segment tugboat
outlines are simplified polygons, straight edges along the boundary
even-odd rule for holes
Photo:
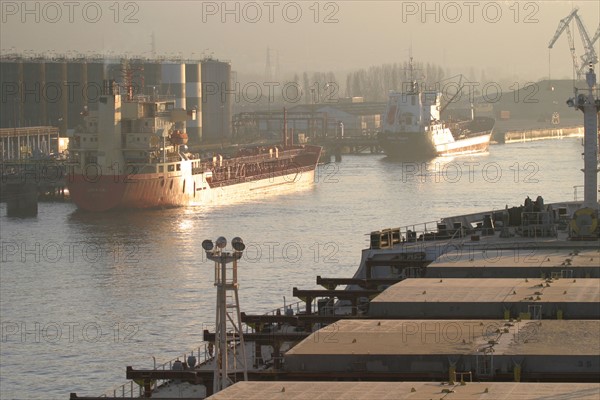
[[[184,130],[184,122],[195,114],[175,107],[175,99],[157,96],[134,95],[130,89],[123,99],[119,87],[114,81],[107,82],[99,99],[98,112],[86,114],[84,131],[75,134],[70,146],[70,171],[67,185],[72,199],[80,209],[97,212],[115,209],[135,209],[209,204],[221,201],[244,200],[252,194],[294,189],[311,184],[314,180],[314,172],[321,153],[321,147],[309,145],[294,145],[291,138],[288,143],[286,128],[282,145],[244,149],[230,159],[216,153],[209,159],[201,159],[200,155],[189,153],[187,145],[188,137]]]
[[[380,147],[388,156],[406,161],[425,160],[440,156],[448,156],[461,155],[487,151],[495,121],[492,117],[473,117],[469,120],[451,121],[442,121],[441,93],[434,90],[424,90],[413,80],[411,72],[411,80],[408,90],[401,92],[390,92],[383,123],[383,130],[378,136]],[[409,66],[412,72],[412,58]]]

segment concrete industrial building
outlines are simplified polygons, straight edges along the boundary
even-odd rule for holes
[[[177,107],[196,110],[196,119],[187,122],[187,129],[191,144],[198,144],[203,136],[203,125],[207,125],[206,138],[213,141],[231,138],[232,99],[236,96],[220,93],[231,89],[231,63],[211,59],[191,60],[121,56],[102,56],[66,55],[49,57],[45,56],[26,56],[13,54],[0,56],[0,83],[1,91],[0,114],[0,128],[16,128],[34,126],[56,126],[64,136],[68,130],[83,126],[83,116],[86,110],[95,110],[104,80],[112,79],[123,83],[126,65],[136,94],[157,95],[170,95],[176,97]],[[206,101],[202,100],[205,88],[208,88]]]
[[[209,59],[203,61],[201,66],[202,86],[202,127],[203,141],[210,142],[215,142],[231,138],[232,128],[232,107],[236,89],[233,84],[231,66],[230,62]]]
[[[60,57],[36,57],[26,58],[18,56],[2,56],[0,60],[0,83],[1,91],[0,114],[0,128],[7,128],[37,126],[55,126],[64,134],[66,130],[83,124],[82,113],[86,106],[94,109],[101,90],[104,79],[118,79],[121,74],[120,69],[121,61],[117,59],[102,59],[95,57],[78,57],[74,58]]]

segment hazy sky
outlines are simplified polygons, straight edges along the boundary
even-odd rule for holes
[[[410,46],[414,57],[418,61],[439,63],[454,70],[486,69],[486,74],[514,75],[526,80],[547,76],[549,68],[548,44],[562,19],[577,5],[590,36],[594,35],[600,21],[600,1],[583,1],[334,1],[226,1],[106,1],[88,2],[84,1],[28,2],[25,8],[22,2],[2,0],[0,38],[2,52],[107,52],[151,55],[151,33],[155,31],[157,54],[199,57],[203,53],[231,61],[234,69],[243,73],[264,73],[267,47],[278,51],[280,71],[347,71],[358,67],[407,61]],[[571,76],[572,64],[565,34],[558,41],[551,53],[551,73],[554,78]],[[582,55],[582,46],[578,31],[573,27],[577,53]],[[600,55],[600,40],[594,46]]]

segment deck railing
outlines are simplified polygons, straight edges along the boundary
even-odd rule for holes
[[[196,366],[203,365],[212,359],[214,354],[209,342],[201,342],[197,348],[163,363],[157,365],[156,361],[156,357],[152,357],[154,370],[171,370],[175,361],[187,362],[188,355],[192,355],[196,357]],[[133,398],[142,397],[143,393],[143,387],[131,380],[114,388],[99,397],[109,397],[107,396],[126,398]],[[265,313],[265,315],[275,315],[279,312],[280,315],[285,315],[286,310],[290,309],[295,310],[295,314],[301,312],[301,305],[305,304],[301,300],[296,302],[289,303]],[[156,380],[152,385],[152,390],[154,390],[168,381],[166,380]],[[247,333],[252,332],[254,328],[242,323],[242,332]]]
[[[156,358],[153,356],[153,370],[171,370],[174,362],[178,360],[186,363],[188,355],[192,355],[196,357],[196,366],[201,365],[209,361],[212,357],[208,342],[203,342],[195,349],[190,351],[190,353],[185,353],[168,361],[158,365],[156,363]],[[127,382],[116,387],[109,392],[99,397],[105,397],[110,396],[114,397],[131,398],[142,397],[143,393],[143,388],[132,380]],[[165,380],[156,380],[152,386],[152,391],[167,381]]]
[[[459,226],[448,226],[442,221],[432,221],[420,224],[408,225],[403,227],[382,229],[381,231],[374,231],[369,234],[369,244],[371,249],[381,249],[392,248],[396,245],[408,245],[443,239],[449,239],[462,238],[468,229],[474,228],[463,224]]]

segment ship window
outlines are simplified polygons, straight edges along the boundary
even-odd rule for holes
[[[181,169],[181,165],[178,163],[177,165],[176,163],[177,171],[180,171]]]
[[[161,179],[161,184],[160,182],[161,186],[162,187],[163,187],[165,183],[165,180],[163,179]]]
[[[173,172],[174,170],[174,166],[175,165],[171,164],[169,165],[168,166],[168,172]]]
[[[183,185],[182,189],[182,193],[185,193],[186,180],[185,182],[185,179]]]
[[[158,167],[158,171],[159,173],[163,173],[164,171],[164,165],[163,167],[162,165]]]
[[[170,180],[170,184],[169,189],[172,190],[173,188],[173,180]]]

